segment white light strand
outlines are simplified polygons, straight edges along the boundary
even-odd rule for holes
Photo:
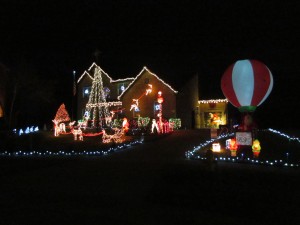
[[[85,110],[90,116],[92,110],[93,120],[93,126],[98,126],[95,124],[97,119],[108,118],[110,115],[103,88],[103,84],[101,68],[100,67],[96,67],[94,71],[94,79],[92,83],[91,93],[90,94],[88,102],[86,105],[86,110]]]
[[[212,99],[210,100],[199,100],[198,102],[199,104],[203,104],[218,103],[228,103],[228,100],[226,99]]]
[[[143,67],[143,69],[141,71],[134,79],[126,88],[126,89],[117,97],[119,101],[120,99],[123,95],[133,84],[143,73],[145,71],[146,71],[150,74],[154,76],[165,85],[169,88],[175,93],[177,93],[179,92],[174,89],[168,84],[161,79],[155,74],[150,71],[147,67]]]
[[[286,134],[279,131],[275,130],[271,128],[270,128],[267,130],[273,133],[277,134],[286,138],[290,141],[296,141],[300,143],[300,139],[297,137],[292,137]]]
[[[90,108],[97,107],[103,107],[118,106],[122,106],[122,102],[120,101],[116,101],[118,102],[106,102],[94,103],[90,103],[86,104],[86,107],[92,107]]]
[[[134,146],[138,144],[143,144],[143,140],[141,139],[142,140],[138,140],[127,143],[121,144],[115,147],[104,150],[90,151],[60,151],[56,152],[45,150],[47,151],[29,151],[31,152],[23,151],[18,151],[12,152],[6,151],[0,152],[0,156],[5,157],[26,157],[30,156],[35,157],[39,157],[60,156],[104,156],[109,154],[112,153],[127,149]]]
[[[216,161],[233,162],[247,162],[262,165],[278,166],[291,167],[299,167],[299,163],[288,163],[283,161],[285,160],[261,160],[248,158],[244,159],[242,159],[238,157],[219,157],[215,158]],[[208,140],[193,148],[195,149],[188,151],[184,152],[187,159],[192,159],[207,160],[207,158],[206,157],[202,157],[194,154],[198,151],[199,151],[210,144],[217,140],[218,140],[229,137],[230,136],[234,136],[234,133],[230,133],[232,134],[227,134],[219,137],[215,139]],[[300,142],[299,138],[294,137],[290,137],[290,136],[279,131],[269,128],[268,131],[269,131],[284,137],[290,140],[296,141]]]
[[[92,81],[93,79],[93,78],[87,71],[83,71],[85,72],[78,78],[77,83],[79,83],[84,76],[87,75]]]
[[[89,68],[88,71],[90,71],[93,67],[100,68],[100,69],[102,73],[103,74],[107,76],[110,82],[111,83],[120,82],[131,81],[135,79],[132,77],[120,79],[115,80],[110,77],[103,69],[94,62]],[[92,80],[94,79],[86,70],[80,77],[77,81],[78,84],[80,81],[84,76],[84,75],[88,75]]]

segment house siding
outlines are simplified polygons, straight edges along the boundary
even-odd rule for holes
[[[167,86],[161,81],[147,71],[145,70],[134,82],[131,86],[121,98],[121,100],[125,109],[124,111],[125,115],[129,118],[133,118],[138,116],[145,117],[155,118],[156,117],[154,109],[154,105],[157,101],[157,97],[158,91],[162,91],[162,96],[164,99],[164,103],[163,101],[162,106],[163,118],[169,118],[176,117],[176,93]],[[152,85],[152,92],[140,98],[139,103],[139,107],[140,111],[136,112],[130,111],[130,107],[132,103],[132,99],[137,99],[144,94],[148,87],[148,83]]]

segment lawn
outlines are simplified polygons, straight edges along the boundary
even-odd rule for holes
[[[157,137],[153,136],[146,136],[144,144],[137,145],[130,149],[103,157],[88,156],[70,157],[0,157],[0,176],[1,180],[0,195],[1,225],[24,224],[79,224],[165,224],[182,224],[186,225],[201,224],[261,224],[299,224],[300,219],[298,214],[299,184],[299,170],[295,168],[269,167],[254,165],[218,162],[215,170],[211,171],[202,160],[185,160],[184,152],[209,138],[209,132],[198,130],[179,130],[169,135]],[[74,145],[85,143],[86,148],[105,146],[98,142],[99,137],[86,138],[86,142],[76,142],[68,135],[55,138],[52,133],[40,133],[32,134],[33,148],[41,143],[43,147],[55,148],[55,144],[59,144],[66,149],[70,148],[70,143]],[[28,135],[16,139],[19,143],[28,144]]]
[[[262,161],[267,162],[265,161],[277,162],[282,165],[286,163],[293,164],[300,164],[300,139],[294,134],[297,134],[297,131],[289,130],[288,133],[282,133],[278,134],[267,129],[258,131],[256,138],[260,141],[261,149],[260,154],[258,158],[254,158],[252,151],[251,146],[239,146],[237,151],[237,155],[238,159],[244,159],[239,161],[242,162],[246,162],[243,160],[248,158]],[[206,158],[206,151],[212,149],[212,143],[220,143],[221,147],[221,152],[214,152],[214,156],[217,158],[223,157],[228,157],[232,158],[230,150],[225,148],[227,139],[234,137],[235,136],[226,136],[215,141],[211,141],[211,143],[199,148],[200,149],[194,152],[194,156],[190,158]],[[190,151],[193,149],[189,149]]]
[[[54,137],[53,133],[49,131],[39,131],[39,132],[28,134],[24,134],[20,136],[14,134],[2,133],[0,135],[0,152],[15,152],[19,151],[28,152],[36,151],[41,152],[51,151],[52,152],[68,152],[99,151],[101,150],[106,151],[118,145],[115,143],[110,143],[106,144],[102,143],[102,135],[96,136],[84,137],[84,141],[75,141],[72,134],[63,134],[57,137]],[[262,130],[257,132],[257,137],[260,141],[261,147],[261,152],[259,156],[259,160],[281,160],[290,163],[300,163],[300,141],[297,137],[299,131],[295,130],[290,130],[286,131],[280,135],[277,133],[266,130]],[[157,138],[165,136],[166,135],[157,135],[150,134],[146,135],[125,135],[123,139],[125,144],[138,140],[150,141]],[[230,151],[225,148],[225,142],[229,137],[226,138],[221,138],[219,141],[222,147],[221,153],[214,153],[216,157],[230,157]],[[240,158],[242,153],[246,153],[247,157],[252,157],[251,147],[247,148],[242,148],[236,153]],[[212,148],[211,143],[197,151],[195,155],[204,156],[207,150]],[[202,134],[205,134],[204,140],[209,140],[209,130],[203,130]],[[192,149],[185,149],[188,151]]]

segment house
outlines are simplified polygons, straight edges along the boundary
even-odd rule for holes
[[[121,118],[126,117],[132,119],[142,117],[156,118],[159,110],[161,110],[164,118],[176,118],[176,97],[177,91],[155,74],[150,71],[147,67],[143,68],[137,76],[123,79],[113,79],[95,63],[93,63],[88,70],[87,70],[77,79],[77,118],[82,119],[85,114],[86,107],[91,95],[98,90],[92,90],[94,75],[97,70],[101,72],[103,92],[105,99],[101,104],[107,106],[114,116]],[[163,99],[163,103],[158,103],[158,92],[161,91],[161,98]],[[99,104],[99,102],[94,102],[94,104]]]
[[[114,118],[123,118],[134,119],[142,117],[156,118],[161,109],[164,118],[168,119],[173,118],[181,118],[181,128],[219,128],[219,125],[226,125],[228,120],[228,114],[227,107],[228,103],[227,99],[199,100],[199,87],[198,74],[189,79],[181,88],[179,93],[171,86],[165,82],[157,75],[152,72],[145,66],[136,76],[122,79],[114,79],[105,72],[94,62],[88,70],[84,71],[77,81],[77,119],[83,119],[86,112],[86,107],[92,93],[92,87],[96,70],[101,72],[101,79],[102,90],[100,96],[104,96],[106,102],[94,102],[89,104],[99,104],[107,106],[113,114]]]
[[[219,128],[220,125],[226,125],[228,121],[228,109],[227,111],[228,99],[217,99],[203,100],[199,100],[200,93],[200,86],[199,77],[197,73],[187,81],[181,88],[178,94],[177,99],[177,116],[181,119],[181,123],[183,128],[195,128],[199,129],[206,128]]]

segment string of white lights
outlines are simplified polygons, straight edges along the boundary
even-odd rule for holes
[[[241,162],[245,163],[245,162],[258,164],[261,165],[281,166],[290,167],[299,167],[299,163],[289,163],[281,159],[279,160],[262,160],[247,158],[246,159],[237,157],[216,157],[215,159],[216,161],[235,162]],[[199,144],[198,146],[194,147],[194,149],[189,151],[186,151],[185,154],[187,159],[196,159],[205,160],[208,158],[197,155],[195,154],[204,148],[217,140],[220,140],[234,135],[234,133],[230,133],[232,134],[227,134],[219,137],[215,139],[211,139]],[[292,137],[286,134],[276,130],[269,128],[270,129],[266,129],[271,132],[287,138],[288,140],[300,142],[299,138],[295,137]]]
[[[297,137],[292,137],[282,132],[275,130],[271,128],[268,128],[268,132],[269,131],[273,133],[277,134],[286,138],[290,141],[296,141],[300,143],[300,139]]]
[[[108,75],[105,71],[94,62],[89,68],[88,71],[90,71],[93,67],[100,68],[102,74],[106,75],[108,78],[110,82],[110,83],[119,82],[124,82],[134,80],[134,78],[132,77],[120,79],[115,80]],[[93,76],[92,76],[86,71],[84,71],[84,72],[79,78],[77,81],[78,84],[84,76],[87,75],[93,80],[94,79]]]
[[[75,150],[69,151],[47,151],[49,150],[43,151],[29,151],[31,152],[25,151],[17,151],[13,152],[7,151],[2,151],[0,152],[0,156],[5,157],[16,157],[25,156],[23,157],[32,156],[38,157],[59,156],[104,156],[109,154],[112,153],[127,149],[134,146],[135,145],[139,144],[143,144],[143,140],[137,140],[127,143],[121,144],[115,147],[112,147],[106,150],[88,151],[73,151]]]
[[[143,69],[141,71],[134,79],[126,88],[126,89],[117,97],[119,101],[120,99],[123,95],[134,83],[143,73],[144,71],[148,71],[147,72],[155,77],[166,86],[170,88],[174,93],[175,93],[179,92],[174,89],[168,84],[161,79],[155,74],[150,71],[147,67],[143,67]]]
[[[199,100],[198,102],[199,104],[203,104],[218,103],[228,103],[228,100],[226,99],[212,99],[210,100]]]

